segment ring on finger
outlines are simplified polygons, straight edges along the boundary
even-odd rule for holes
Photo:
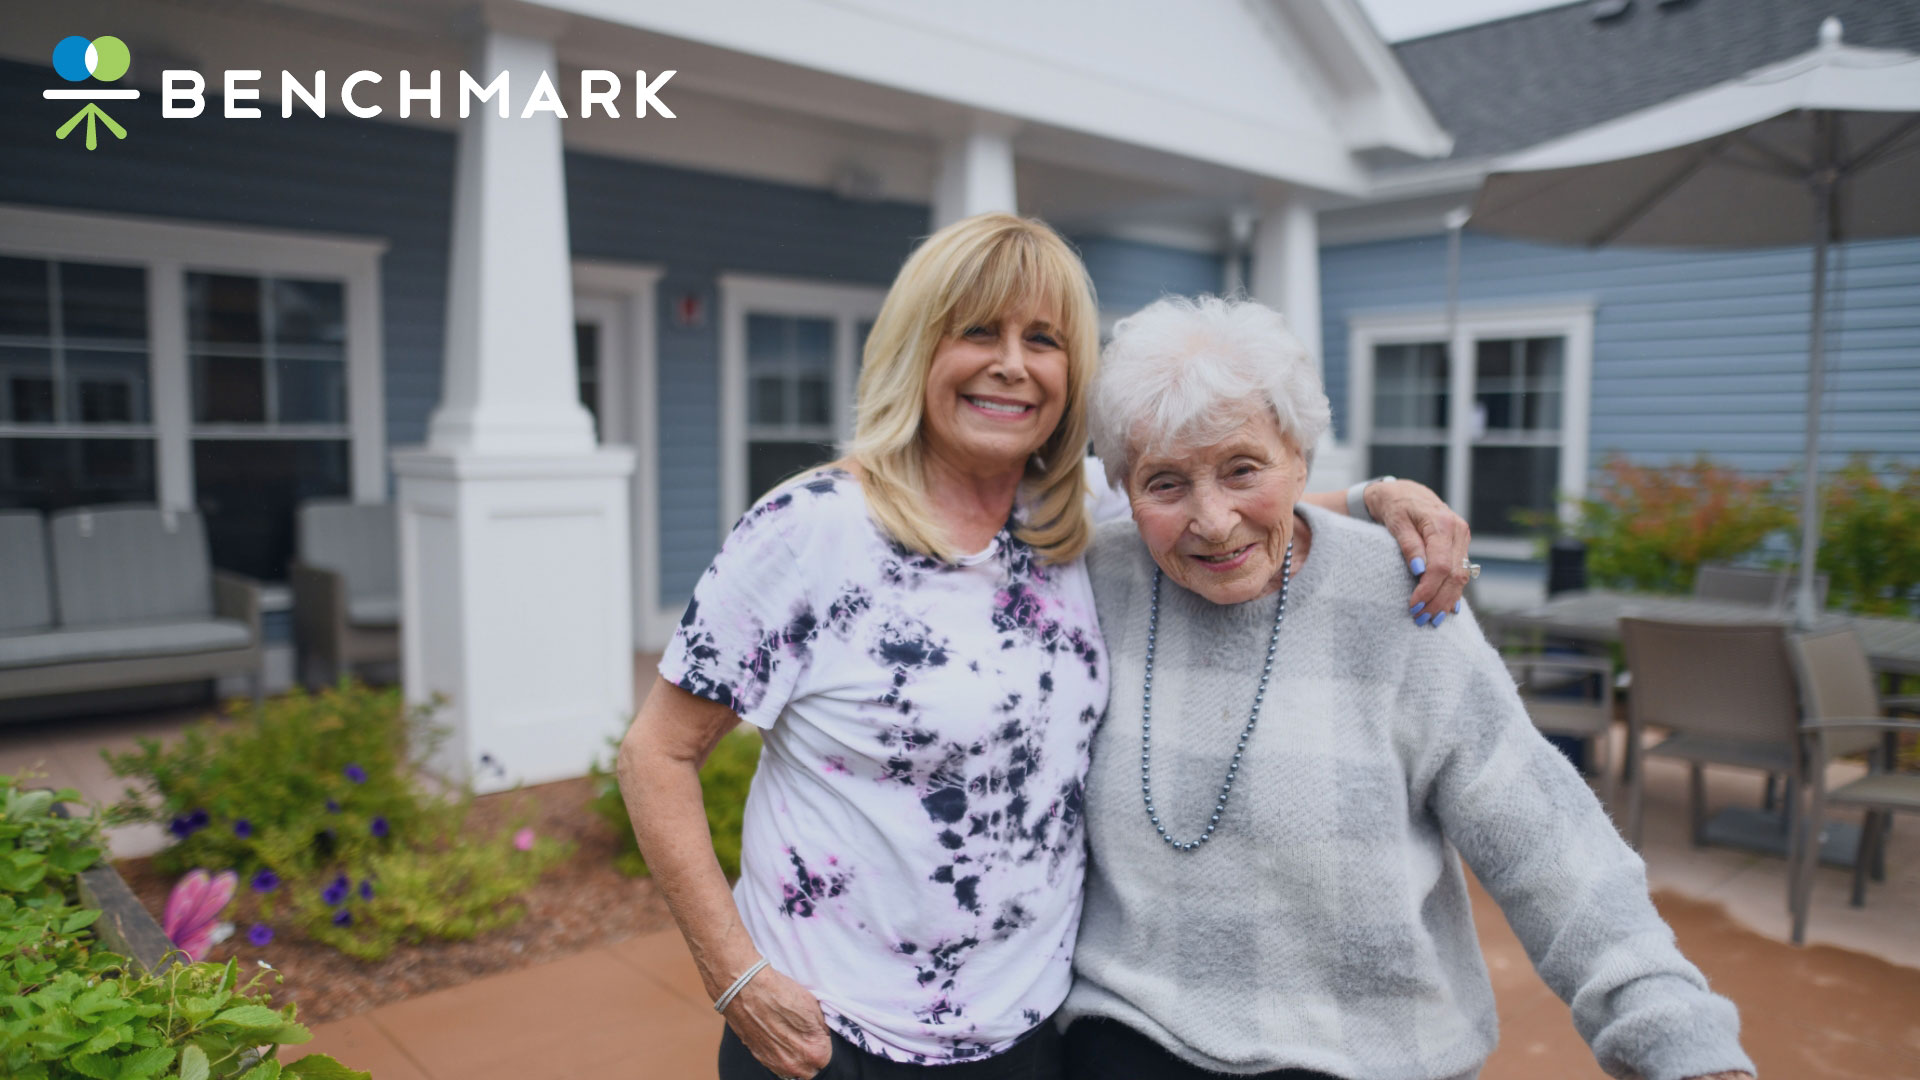
[[[1481,568],[1480,564],[1471,562],[1469,559],[1463,558],[1461,568],[1467,571],[1470,580],[1477,579],[1481,573]]]

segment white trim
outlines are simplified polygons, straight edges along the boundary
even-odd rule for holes
[[[630,445],[636,454],[630,496],[632,561],[633,629],[636,649],[657,650],[666,646],[680,611],[661,607],[659,580],[661,525],[659,506],[657,332],[658,284],[665,272],[660,266],[575,259],[571,267],[577,317],[601,306],[593,301],[613,301],[619,313],[613,343],[603,346],[600,409],[605,439]]]
[[[363,503],[386,501],[385,393],[379,260],[388,246],[384,239],[312,234],[120,215],[84,213],[0,204],[0,254],[141,266],[148,274],[150,409],[156,436],[156,496],[162,505],[183,508],[193,505],[192,438],[243,434],[259,438],[285,437],[306,430],[292,426],[241,429],[191,423],[190,373],[186,356],[185,275],[190,272],[227,272],[266,277],[309,277],[341,280],[344,288],[349,397],[347,423],[306,432],[349,439],[352,498]]]
[[[842,445],[852,437],[854,376],[859,365],[853,351],[858,321],[876,319],[887,291],[881,287],[831,284],[816,281],[729,273],[719,276],[720,322],[720,399],[719,430],[721,511],[718,526],[721,539],[747,508],[746,448],[747,444],[745,369],[746,365],[745,315],[750,311],[813,318],[831,318],[835,322],[833,428]]]
[[[1486,338],[1563,337],[1566,342],[1558,488],[1563,515],[1585,491],[1589,456],[1594,300],[1578,298],[1532,303],[1461,305],[1451,355],[1471,358],[1473,341]],[[1349,442],[1359,454],[1367,454],[1373,435],[1374,347],[1382,345],[1441,341],[1446,336],[1446,312],[1441,308],[1349,312],[1348,373]],[[1449,391],[1448,474],[1443,496],[1455,508],[1470,507],[1470,465],[1473,370],[1470,364],[1457,363],[1451,366]]]

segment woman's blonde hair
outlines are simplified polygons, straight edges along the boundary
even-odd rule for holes
[[[1087,396],[1098,360],[1098,314],[1092,284],[1077,254],[1043,221],[990,212],[959,221],[933,234],[911,254],[891,287],[865,345],[856,401],[856,431],[847,456],[864,474],[863,488],[873,515],[882,528],[907,548],[950,562],[960,555],[928,507],[924,467],[924,423],[926,388],[933,355],[940,343],[973,325],[996,322],[1034,301],[1050,312],[1068,361],[1067,401],[1056,431],[1026,465],[1022,494],[1025,515],[1014,531],[1049,563],[1069,562],[1083,551],[1091,536],[1083,462],[1088,439]]]

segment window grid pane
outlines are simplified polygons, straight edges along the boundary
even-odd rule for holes
[[[280,425],[320,424],[344,427],[348,421],[348,372],[345,354],[344,286],[339,282],[192,272],[187,277],[189,345],[192,354],[194,419],[195,424],[246,424],[271,429]]]
[[[1449,366],[1444,343],[1424,343],[1375,346],[1374,427],[1384,431],[1444,431],[1448,424],[1449,394]]]

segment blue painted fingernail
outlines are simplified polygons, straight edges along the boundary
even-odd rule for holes
[[[1410,608],[1410,613],[1417,614],[1424,608],[1424,603],[1415,603]]]
[[[1444,619],[1446,618],[1446,613],[1442,612],[1437,614],[1434,616],[1430,625],[1435,628],[1439,627]]]
[[[1420,576],[1424,574],[1426,569],[1426,563],[1423,557],[1417,556],[1410,561],[1409,566],[1412,573],[1416,576]]]
[[[1452,610],[1454,614],[1458,614],[1461,609],[1461,601],[1457,600]]]
[[[1426,626],[1434,616],[1427,614],[1422,614],[1415,617],[1416,625],[1422,626]]]

